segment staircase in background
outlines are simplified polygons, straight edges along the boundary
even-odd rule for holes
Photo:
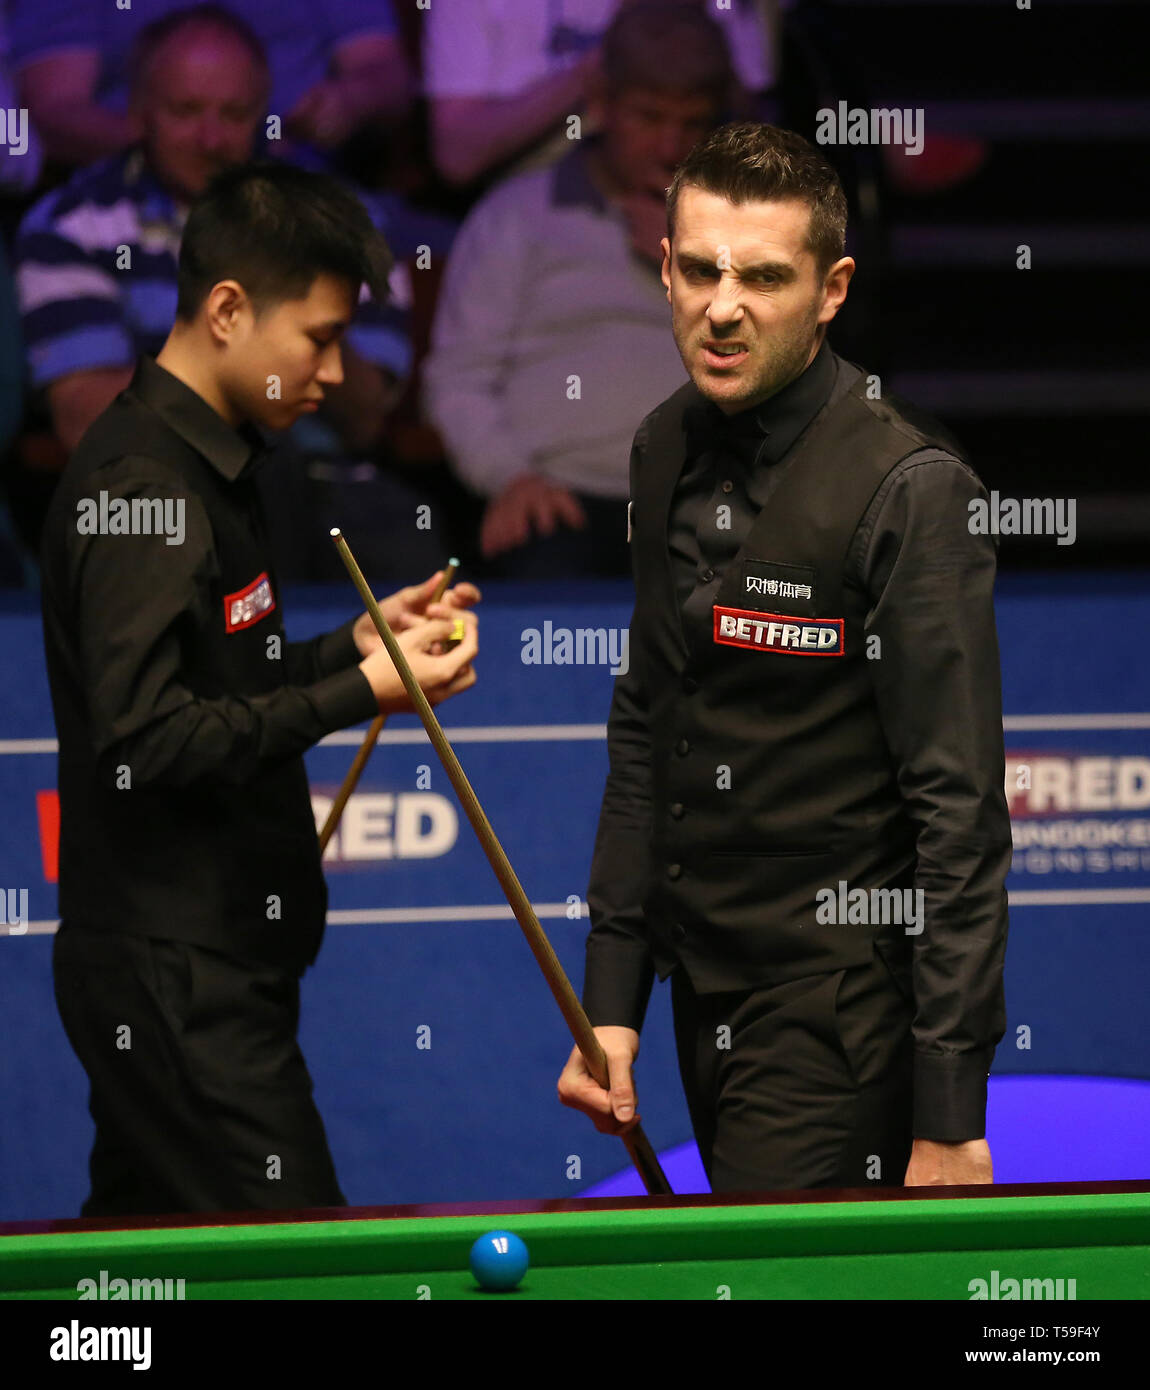
[[[883,375],[884,387],[938,416],[958,436],[987,487],[1010,497],[1076,498],[1078,540],[1052,554],[1052,539],[1002,538],[1002,564],[1146,564],[1150,559],[1150,94],[1145,57],[1146,3],[1034,1],[1033,9],[1021,12],[1008,0],[992,4],[940,1],[826,0],[791,12],[784,56],[783,120],[813,137],[814,110],[833,93],[853,106],[923,108],[926,139],[951,136],[984,143],[985,157],[975,172],[942,192],[901,191],[886,151],[823,147],[843,175],[852,199],[852,251],[859,263],[848,306],[833,340],[838,351]],[[1021,245],[1030,247],[1032,269],[1015,267]]]

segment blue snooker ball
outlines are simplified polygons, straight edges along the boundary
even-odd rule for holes
[[[505,1291],[513,1289],[519,1284],[528,1268],[529,1258],[527,1247],[516,1234],[504,1230],[486,1232],[474,1242],[470,1254],[470,1269],[482,1289],[493,1291]]]

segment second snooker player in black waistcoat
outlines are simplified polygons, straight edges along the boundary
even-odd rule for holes
[[[680,165],[669,191],[664,270],[675,338],[691,380],[642,420],[631,453],[632,558],[636,592],[627,673],[617,677],[608,728],[610,764],[591,872],[584,1005],[609,1060],[610,1091],[597,1087],[576,1049],[559,1080],[560,1099],[589,1113],[602,1132],[622,1133],[637,1121],[632,1068],[653,981],[670,977],[680,1072],[702,1161],[714,1191],[992,1182],[985,1124],[987,1077],[1006,1024],[1002,986],[1011,837],[1005,792],[999,661],[994,616],[995,538],[971,533],[969,504],[987,494],[943,426],[884,396],[881,382],[833,353],[825,332],[844,300],[855,263],[843,254],[847,206],[836,174],[801,136],[748,122],[717,130]]]

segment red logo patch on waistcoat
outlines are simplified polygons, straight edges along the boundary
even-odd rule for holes
[[[824,619],[776,614],[714,605],[714,641],[719,644],[730,645],[756,651],[814,656],[842,656],[844,652],[844,618]]]
[[[261,574],[243,589],[224,596],[224,611],[226,632],[231,633],[245,629],[259,621],[276,607],[269,578],[266,572]]]

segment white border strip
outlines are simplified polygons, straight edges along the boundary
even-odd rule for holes
[[[1037,905],[1049,906],[1068,905],[1110,905],[1150,903],[1150,889],[1074,889],[1052,890],[1016,890],[1007,892],[1010,905],[1024,906]]]
[[[327,915],[328,925],[405,924],[439,922],[516,921],[509,904],[477,906],[346,910],[330,910]],[[568,903],[532,904],[536,915],[540,919],[566,919],[570,909]],[[581,901],[579,908],[581,920],[589,916],[586,903]]]
[[[491,921],[512,922],[516,920],[510,906],[506,904],[467,906],[349,909],[329,910],[326,921],[329,926],[418,924]],[[12,933],[0,926],[0,940],[10,937],[54,934],[59,926],[59,918],[28,921],[24,932]],[[533,904],[536,916],[542,920],[567,918],[570,907],[566,902]],[[580,919],[588,920],[589,914],[586,902],[580,902]]]
[[[1117,729],[1150,729],[1150,713],[1130,713],[1122,714],[1042,715],[1006,716],[1002,719],[1004,730],[1008,732],[1028,730]]]
[[[602,741],[606,739],[607,725],[593,724],[499,726],[445,727],[444,731],[451,743],[477,743],[575,741]],[[420,744],[428,741],[426,731],[422,727],[415,729],[392,731],[384,730],[376,741],[380,744]],[[361,746],[365,731],[345,730],[329,735],[320,740],[319,746]]]
[[[452,743],[500,743],[586,741],[602,741],[606,739],[607,725],[593,724],[446,727],[445,732]],[[44,738],[0,740],[0,755],[41,754],[54,754],[58,752],[58,740]],[[415,745],[429,742],[426,731],[421,727],[416,729],[384,730],[377,739],[378,745]],[[360,747],[367,729],[351,729],[336,732],[322,738],[316,746],[339,746]]]

